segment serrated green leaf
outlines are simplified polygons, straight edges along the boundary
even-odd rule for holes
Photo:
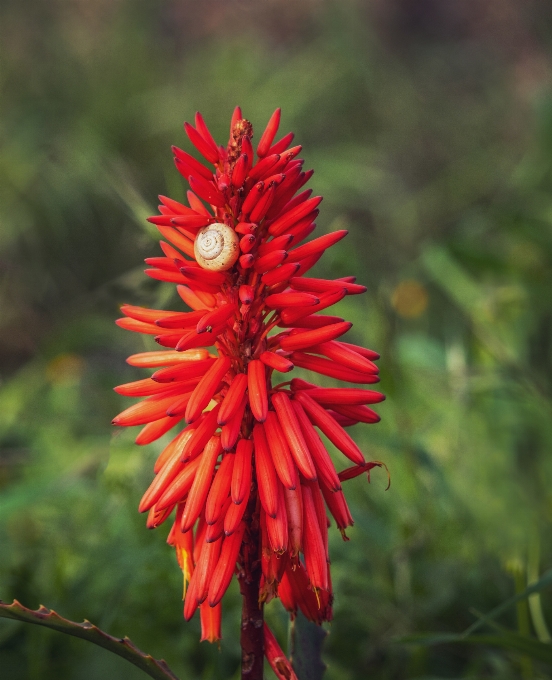
[[[138,649],[129,638],[116,638],[106,633],[85,619],[81,624],[63,618],[54,611],[41,605],[38,610],[32,610],[25,607],[15,599],[11,605],[0,601],[0,617],[44,626],[63,633],[84,639],[108,650],[132,663],[156,680],[178,680],[177,676],[173,673],[164,660],[157,660]]]

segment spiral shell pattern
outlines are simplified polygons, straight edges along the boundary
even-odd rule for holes
[[[194,244],[194,252],[196,260],[201,267],[213,271],[224,271],[230,269],[238,259],[239,253],[239,238],[233,228],[221,223],[215,223],[203,227],[197,234]]]

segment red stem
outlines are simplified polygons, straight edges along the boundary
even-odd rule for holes
[[[242,680],[263,680],[264,650],[263,615],[263,604],[259,602],[260,583],[262,571],[261,567],[259,537],[259,517],[256,492],[250,500],[246,520],[248,525],[247,540],[242,546],[241,567],[238,578],[243,599],[241,631],[241,636],[240,640],[242,651],[241,676]]]

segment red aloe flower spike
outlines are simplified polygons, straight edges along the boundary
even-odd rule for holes
[[[142,425],[136,443],[152,443],[185,418],[188,424],[161,451],[154,466],[155,476],[140,503],[140,510],[147,513],[147,527],[161,525],[176,507],[176,516],[167,540],[175,547],[185,586],[184,617],[189,620],[199,606],[203,640],[217,641],[221,634],[221,600],[235,572],[244,600],[241,643],[249,680],[262,679],[263,636],[269,660],[278,676],[291,680],[296,676],[268,631],[262,636],[263,603],[277,596],[292,616],[299,608],[309,620],[320,624],[332,617],[326,507],[343,535],[353,521],[340,484],[381,464],[368,462],[344,428],[359,422],[376,423],[380,417],[369,407],[383,400],[383,394],[363,387],[378,382],[377,352],[340,340],[351,327],[350,321],[323,312],[347,296],[367,291],[348,276],[332,280],[306,277],[325,251],[347,235],[344,229],[304,242],[315,229],[321,198],[302,188],[312,175],[312,170],[304,171],[300,144],[291,148],[293,132],[275,141],[281,110],[276,110],[253,152],[253,128],[237,106],[232,116],[228,147],[218,146],[199,112],[193,125],[185,124],[186,134],[207,162],[201,162],[188,152],[173,146],[176,167],[189,184],[188,205],[160,195],[159,214],[148,219],[160,231],[162,256],[147,258],[147,275],[156,280],[176,283],[179,297],[192,311],[153,310],[123,304],[119,327],[151,337],[165,349],[133,355],[127,362],[133,366],[153,369],[153,376],[116,387],[118,395],[142,398],[113,419],[121,426]],[[354,384],[358,387],[323,387],[296,377],[277,385],[273,372],[289,373],[297,367]],[[355,464],[338,474],[321,437],[322,433]]]

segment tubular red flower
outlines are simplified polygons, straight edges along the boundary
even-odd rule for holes
[[[264,430],[266,438],[276,471],[281,482],[288,489],[296,489],[298,482],[298,476],[296,467],[285,437],[280,426],[278,418],[275,412],[269,410],[264,426]]]
[[[235,457],[235,454],[226,454],[222,460],[208,494],[205,509],[205,519],[208,524],[213,525],[221,516],[223,507],[229,494]]]
[[[181,524],[182,533],[188,531],[193,525],[197,519],[203,507],[210,489],[214,469],[216,461],[222,449],[220,442],[220,438],[213,436],[210,440],[203,453],[182,515]]]
[[[234,504],[241,504],[244,500],[249,492],[252,476],[252,471],[251,462],[253,450],[253,442],[249,439],[241,439],[236,448],[235,463],[232,475],[231,486],[231,496]]]
[[[269,450],[264,431],[262,425],[258,424],[253,428],[253,433],[255,453],[255,463],[256,477],[261,505],[269,517],[275,518],[277,513],[279,501],[279,483],[271,454]]]
[[[251,360],[248,365],[248,381],[249,401],[252,413],[257,421],[262,422],[266,419],[268,408],[268,399],[266,381],[266,372],[263,363],[259,360]]]
[[[265,130],[262,135],[257,148],[257,155],[261,158],[267,154],[278,130],[281,114],[281,110],[279,107],[273,114],[270,119]]]
[[[236,569],[249,579],[260,556],[258,603],[278,596],[292,616],[299,608],[310,620],[321,623],[332,618],[326,508],[342,533],[353,521],[340,485],[381,463],[368,463],[344,427],[358,422],[375,423],[380,418],[370,407],[384,399],[381,393],[362,387],[378,381],[377,352],[341,340],[352,324],[338,316],[321,313],[347,296],[367,291],[351,277],[329,280],[305,276],[327,249],[337,244],[348,232],[340,230],[305,241],[315,229],[321,198],[302,188],[312,175],[312,170],[303,171],[300,145],[290,148],[293,132],[275,141],[281,115],[279,108],[272,116],[254,151],[252,126],[237,106],[232,116],[228,147],[218,146],[199,112],[193,124],[185,123],[186,134],[205,162],[174,146],[175,166],[189,184],[188,205],[160,195],[159,214],[148,219],[161,233],[161,255],[148,258],[146,274],[156,280],[175,283],[180,299],[189,307],[170,311],[123,305],[119,327],[151,337],[165,349],[134,354],[127,361],[132,367],[153,369],[153,375],[116,387],[118,395],[142,398],[113,419],[117,426],[143,426],[135,441],[141,445],[154,442],[185,418],[186,426],[161,450],[154,467],[155,476],[140,502],[140,512],[148,512],[147,527],[157,527],[177,509],[168,540],[175,548],[185,587],[184,617],[189,620],[199,606],[203,639],[213,642],[221,638],[221,602]],[[329,378],[355,383],[358,387],[320,387],[297,377],[277,385],[273,371],[286,373],[302,368]],[[265,628],[266,655],[278,677],[296,677],[270,632]],[[317,429],[355,464],[338,474]],[[214,233],[212,259],[195,260],[197,231]],[[225,237],[239,248],[235,265],[222,260]]]
[[[284,391],[273,394],[272,401],[284,434],[296,464],[299,470],[307,480],[316,480],[316,472],[308,446],[303,436],[299,422],[288,396]]]

